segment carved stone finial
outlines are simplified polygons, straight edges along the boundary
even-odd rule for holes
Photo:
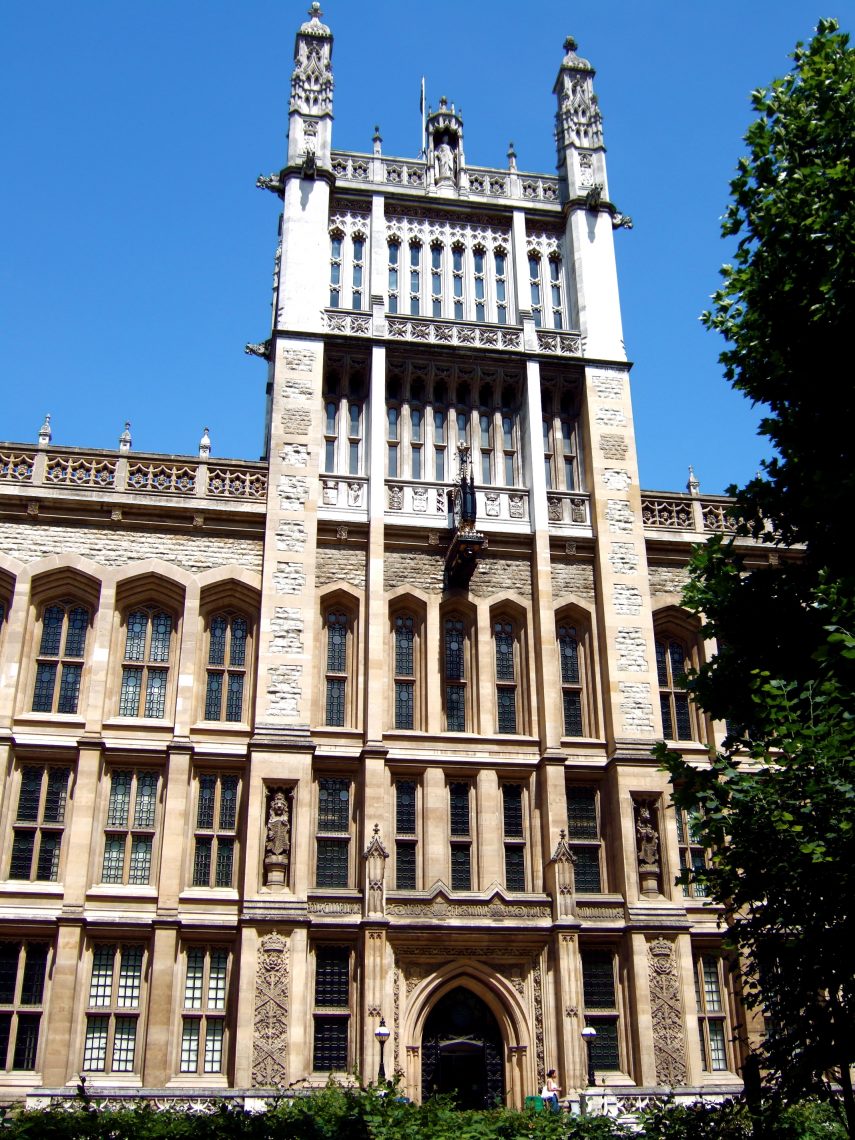
[[[320,19],[323,15],[320,4],[318,0],[314,0],[307,13],[312,19]]]
[[[509,168],[512,171],[517,169],[517,156],[513,141],[510,141],[507,153]]]
[[[205,459],[209,458],[211,450],[211,441],[208,427],[204,427],[202,436],[199,443],[199,458]]]
[[[572,35],[568,35],[565,39],[563,45],[564,51],[568,53],[577,51],[578,44],[576,40]]]
[[[689,465],[688,472],[689,470],[689,476],[687,484],[687,489],[690,494],[696,496],[699,494],[700,486],[699,482],[696,477],[692,465]]]
[[[125,424],[124,429],[119,438],[118,444],[120,452],[126,452],[130,451],[132,444],[132,439],[130,429],[130,421],[126,421]]]
[[[38,443],[40,447],[44,447],[50,444],[52,438],[51,419],[51,414],[46,414],[44,421],[39,430],[38,437]]]

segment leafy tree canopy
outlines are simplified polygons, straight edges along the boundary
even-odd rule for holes
[[[708,768],[698,769],[660,747],[679,805],[700,812],[696,831],[714,855],[704,878],[711,898],[726,907],[730,940],[747,965],[749,1003],[762,1006],[770,1021],[764,1059],[780,1090],[789,1095],[824,1087],[835,1072],[843,1087],[849,1133],[855,1136],[855,1110],[848,1068],[855,1060],[855,757],[855,587],[849,530],[855,485],[850,439],[855,400],[847,349],[855,326],[855,54],[834,20],[821,20],[810,44],[796,46],[792,72],[751,96],[757,116],[747,131],[748,156],[740,159],[722,235],[738,238],[734,262],[722,269],[723,283],[702,321],[727,341],[720,358],[731,384],[768,410],[760,427],[777,453],[743,489],[733,488],[737,536],[759,540],[754,547],[715,539],[695,553],[684,601],[701,618],[705,635],[718,641],[718,653],[687,683],[703,710],[728,724],[729,737]]]

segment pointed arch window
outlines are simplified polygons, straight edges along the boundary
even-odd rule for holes
[[[486,282],[485,273],[486,253],[483,247],[477,246],[473,249],[473,293],[475,309],[475,321],[484,322],[486,315]]]
[[[445,715],[446,723],[446,730],[452,732],[467,732],[467,700],[469,641],[467,624],[461,616],[446,616],[443,625],[444,642],[443,647]]]
[[[409,247],[410,269],[410,315],[419,315],[421,304],[421,273],[422,247],[419,242],[412,242]]]
[[[399,310],[399,291],[400,255],[401,245],[397,240],[388,242],[388,313],[397,314]]]
[[[342,232],[335,230],[330,235],[330,297],[329,304],[331,308],[337,308],[341,306],[343,248],[344,236]]]
[[[655,642],[657,674],[664,737],[669,740],[682,741],[700,741],[702,737],[700,717],[685,687],[685,678],[689,670],[697,666],[697,640],[693,641],[680,630],[661,625],[657,629]]]
[[[403,613],[395,616],[395,691],[394,695],[395,707],[395,728],[400,729],[412,729],[415,724],[415,626],[413,614]]]
[[[351,278],[352,282],[351,297],[351,304],[353,309],[363,309],[365,254],[365,236],[359,233],[353,235],[352,242],[352,251]]]
[[[500,734],[516,734],[518,730],[518,691],[519,669],[518,634],[514,623],[507,619],[502,618],[493,622],[497,711],[497,729]]]
[[[326,655],[326,690],[325,723],[330,726],[344,726],[346,722],[346,699],[348,679],[348,643],[350,631],[350,620],[348,614],[342,610],[334,609],[327,612],[326,619],[327,650]]]
[[[174,621],[170,614],[156,607],[138,607],[129,612],[126,619],[119,711],[120,716],[161,719],[165,717],[174,626]]]
[[[443,317],[443,272],[444,250],[441,244],[432,244],[431,249],[431,293],[432,313],[433,317]]]
[[[42,612],[32,709],[37,712],[75,714],[78,710],[87,635],[91,620],[89,609],[73,601],[64,601],[45,606]]]
[[[496,305],[496,314],[497,322],[501,324],[507,324],[508,316],[507,281],[507,253],[501,249],[497,249],[494,253],[494,262]]]
[[[580,737],[584,735],[582,676],[580,657],[580,640],[576,625],[563,623],[558,626],[558,641],[561,677],[563,713],[563,734],[569,737]]]
[[[531,309],[535,327],[540,328],[543,323],[543,302],[541,278],[541,260],[537,254],[530,253],[528,257],[530,296]]]
[[[455,244],[452,248],[452,277],[453,311],[455,319],[463,319],[464,315],[464,246]]]
[[[548,258],[549,274],[549,286],[551,306],[552,322],[553,328],[559,330],[563,328],[562,272],[561,260],[557,254],[553,254]]]
[[[250,626],[247,618],[239,614],[217,613],[210,618],[208,630],[208,655],[206,679],[205,720],[213,721],[240,722],[246,719],[245,713],[247,682],[247,666]]]

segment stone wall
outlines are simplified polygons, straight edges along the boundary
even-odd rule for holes
[[[557,599],[567,595],[575,595],[592,602],[595,598],[595,590],[593,565],[589,563],[565,563],[553,561],[552,566],[552,577],[553,595]]]
[[[191,534],[178,534],[156,531],[138,531],[120,526],[86,527],[17,523],[8,523],[0,526],[0,550],[26,563],[54,554],[79,554],[105,566],[115,567],[152,558],[158,558],[194,573],[225,565],[234,564],[252,571],[261,572],[262,540],[206,535],[203,531]]]
[[[321,587],[336,581],[344,581],[363,590],[366,584],[366,555],[364,549],[341,547],[319,547],[317,552],[316,567],[316,584]]]
[[[387,552],[384,561],[384,584],[387,591],[403,586],[414,586],[428,593],[441,593],[443,588],[444,555],[438,551],[432,554]]]
[[[688,581],[688,572],[686,567],[679,566],[649,565],[649,581],[651,595],[655,596],[661,594],[680,594]]]
[[[470,584],[470,592],[476,597],[487,598],[496,594],[507,592],[528,598],[532,597],[531,568],[529,559],[517,558],[488,558],[480,560]]]

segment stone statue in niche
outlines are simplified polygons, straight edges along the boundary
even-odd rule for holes
[[[642,893],[646,895],[658,895],[660,863],[659,865],[659,837],[656,829],[650,803],[642,802],[636,807],[636,833],[638,862]]]
[[[270,792],[268,800],[268,816],[264,856],[265,879],[268,886],[283,885],[286,881],[290,863],[291,834],[290,821],[290,801],[284,789],[278,788]]]
[[[444,139],[436,150],[437,175],[438,181],[453,181],[454,177],[454,153],[448,142]]]

